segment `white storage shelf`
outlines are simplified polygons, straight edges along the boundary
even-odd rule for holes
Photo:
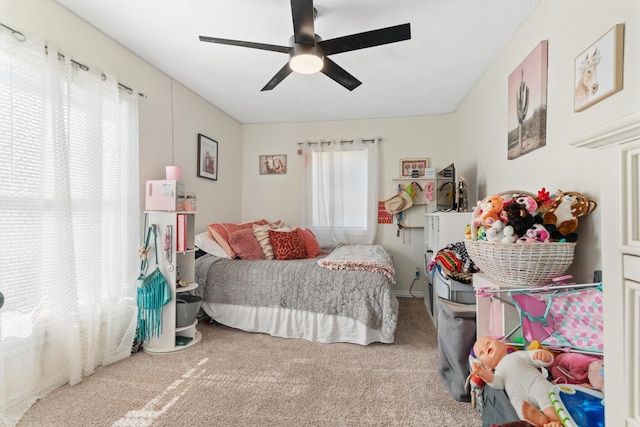
[[[471,222],[472,216],[472,212],[431,212],[425,214],[424,221],[424,253],[425,263],[424,267],[426,277],[431,277],[427,267],[439,250],[452,243],[456,243],[465,239],[465,226]],[[463,291],[467,288],[457,288],[455,283],[452,288],[449,283],[444,283],[443,278],[434,278],[429,285],[430,289],[425,289],[424,296],[425,304],[427,308],[431,313],[433,322],[437,326],[437,295],[447,298],[451,298],[453,292]]]
[[[158,245],[159,249],[158,256],[160,271],[170,284],[172,295],[171,301],[164,306],[162,312],[162,332],[160,336],[152,338],[143,343],[143,351],[150,353],[169,353],[183,350],[198,344],[202,339],[202,335],[197,329],[197,319],[189,326],[176,328],[176,298],[178,294],[191,291],[197,288],[199,284],[194,281],[195,275],[195,252],[194,235],[195,212],[177,212],[147,211],[149,223],[158,225]],[[185,251],[177,251],[177,242],[178,232],[177,219],[179,214],[186,214],[186,239],[187,247]],[[171,227],[171,246],[167,254],[163,249],[168,227]],[[183,345],[176,345],[177,336],[191,338],[189,342]],[[178,280],[185,280],[189,284],[183,287],[177,286]],[[155,259],[154,255],[150,254],[151,259]]]

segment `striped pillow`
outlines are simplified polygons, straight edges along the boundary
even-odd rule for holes
[[[275,259],[273,248],[271,244],[268,232],[270,230],[276,229],[280,231],[289,231],[288,227],[284,227],[284,223],[281,221],[277,221],[274,223],[263,225],[253,224],[253,233],[261,247],[263,251],[266,260],[271,260]]]

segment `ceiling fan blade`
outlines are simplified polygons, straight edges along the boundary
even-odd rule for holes
[[[352,75],[345,70],[330,59],[325,56],[322,72],[323,73],[350,91],[351,91],[358,87],[362,83]]]
[[[318,42],[322,49],[325,55],[329,55],[377,46],[411,39],[410,23],[359,33]]]
[[[315,46],[314,14],[313,0],[291,0],[291,6],[293,22],[294,38],[294,42]]]
[[[279,52],[284,53],[289,53],[292,47],[250,42],[218,38],[203,36],[199,36],[200,41],[207,42],[229,45],[251,48],[263,50]]]
[[[288,62],[272,77],[272,79],[260,90],[263,91],[272,90],[290,74],[293,73],[291,69]]]

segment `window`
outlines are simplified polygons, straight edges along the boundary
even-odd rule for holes
[[[22,42],[0,28],[0,233],[3,243],[0,247],[0,274],[5,303],[0,312],[0,376],[4,379],[0,392],[0,425],[19,418],[35,400],[57,386],[79,382],[97,367],[129,356],[136,326],[136,304],[137,250],[139,245],[138,140],[137,95],[129,95],[119,90],[115,79],[98,72],[81,70],[68,59],[60,60],[57,52],[32,35]]]
[[[373,243],[375,235],[377,205],[377,161],[378,143],[374,140],[358,140],[360,141],[309,143],[306,148],[304,157],[308,159],[306,173],[306,194],[307,198],[306,223],[316,234],[322,246],[332,246],[339,243]]]

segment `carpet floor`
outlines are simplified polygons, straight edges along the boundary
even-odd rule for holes
[[[256,333],[249,333],[217,325],[198,325],[204,339],[200,344],[181,352],[159,355],[140,352],[123,361],[101,368],[78,385],[60,387],[35,403],[19,422],[17,426],[133,426],[453,426],[478,427],[482,425],[480,414],[471,405],[453,400],[438,374],[439,358],[435,330],[422,299],[400,298],[399,320],[394,343],[363,346],[343,343],[325,344],[298,339],[284,339]]]

